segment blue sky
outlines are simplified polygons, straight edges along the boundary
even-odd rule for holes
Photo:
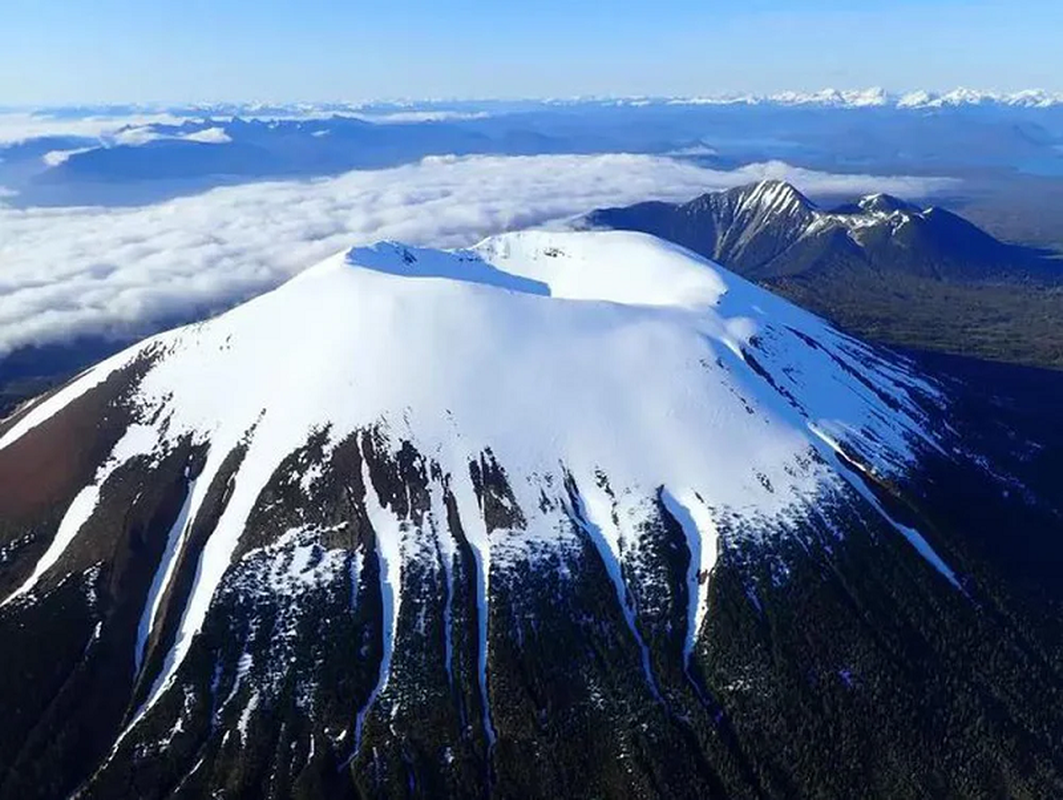
[[[394,0],[390,2],[291,0],[0,0],[0,105],[138,101],[371,99],[378,98],[565,96],[584,94],[701,94],[882,86],[891,89],[969,87],[1006,90],[1035,87],[1063,92],[1063,2],[1053,0],[895,0],[865,5],[841,0],[642,0],[538,0],[522,4],[497,0]]]

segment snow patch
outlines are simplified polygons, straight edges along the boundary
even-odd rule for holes
[[[358,712],[355,728],[355,755],[360,747],[364,722],[378,696],[386,689],[389,679],[402,598],[401,581],[404,523],[383,505],[372,483],[368,462],[363,446],[362,479],[365,489],[365,507],[374,535],[377,555],[380,562],[380,587],[383,609],[383,647],[377,683],[362,709]]]
[[[154,625],[165,590],[168,586],[179,554],[179,545],[185,537],[187,528],[194,517],[192,513],[194,500],[197,496],[195,490],[198,481],[192,480],[187,487],[187,494],[177,517],[168,534],[166,546],[150,587],[148,597],[139,622],[136,647],[134,655],[135,672],[139,674],[147,643]]]
[[[689,663],[707,611],[708,579],[716,560],[718,544],[718,533],[709,511],[697,497],[687,493],[683,494],[681,499],[665,489],[661,492],[662,503],[682,529],[690,555],[687,578],[688,596],[687,633],[684,649],[684,661]]]
[[[258,707],[260,703],[260,696],[257,691],[253,691],[250,696],[247,703],[243,709],[238,720],[237,727],[242,745],[246,744],[247,729],[252,715]]]

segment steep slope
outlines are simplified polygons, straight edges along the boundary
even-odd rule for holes
[[[95,796],[725,796],[991,794],[994,786],[1029,795],[1060,787],[1060,655],[1059,588],[1036,572],[1012,573],[995,566],[991,547],[1002,519],[1019,523],[1027,552],[1053,556],[1059,499],[1023,474],[1028,444],[969,450],[959,389],[944,390],[900,358],[878,352],[685,250],[638,233],[525,233],[492,238],[470,251],[439,252],[386,243],[341,254],[222,317],[145,340],[21,411],[0,428],[0,619],[0,697],[8,716],[0,736],[0,797]],[[929,752],[944,736],[949,752]]]
[[[878,193],[831,210],[822,210],[788,184],[768,180],[756,185],[701,196],[685,204],[651,203],[594,211],[577,222],[576,227],[635,230],[666,238],[714,260],[859,335],[881,342],[1063,368],[1063,334],[1051,321],[1063,313],[1063,262],[998,240],[952,212],[934,207],[922,210],[898,198]]]

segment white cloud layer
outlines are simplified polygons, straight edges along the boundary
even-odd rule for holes
[[[124,128],[110,135],[108,140],[110,144],[119,145],[140,146],[154,141],[169,140],[188,141],[211,144],[223,144],[231,142],[231,138],[222,127],[211,127],[191,133],[180,135],[161,133],[151,125]]]
[[[354,244],[385,238],[432,246],[466,246],[487,235],[564,218],[605,205],[619,205],[649,199],[682,200],[702,192],[769,178],[789,179],[805,192],[857,194],[879,191],[922,197],[950,183],[934,179],[823,174],[772,162],[723,173],[667,158],[631,155],[511,157],[436,157],[389,170],[354,172],[330,179],[261,183],[216,189],[202,194],[138,208],[14,208],[0,205],[0,357],[23,345],[62,342],[80,335],[136,336],[172,319],[202,315],[267,289],[325,257]]]
[[[216,115],[211,108],[188,109],[179,114],[160,111],[120,115],[90,114],[83,116],[55,116],[47,111],[0,111],[0,148],[47,136],[74,136],[100,140],[101,144],[139,145],[161,138],[174,138],[161,135],[151,128],[155,125],[174,125],[216,118],[228,118],[230,114],[219,111]],[[309,105],[257,114],[252,107],[242,109],[239,115],[243,120],[283,120],[326,119],[338,113],[346,117],[382,124],[407,124],[484,119],[492,115],[486,111],[418,110],[361,112],[355,105],[341,110]],[[230,141],[221,128],[202,139],[196,139],[201,134],[192,134],[183,138],[212,143],[222,143]]]
[[[148,113],[137,115],[113,116],[55,117],[45,113],[25,112],[0,113],[0,146],[16,144],[37,138],[51,136],[76,136],[90,138],[101,138],[129,125],[180,124],[184,119],[165,113]]]

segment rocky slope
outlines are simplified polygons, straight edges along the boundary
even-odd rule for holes
[[[1031,425],[974,412],[963,384],[939,384],[902,357],[876,350],[687,251],[638,233],[521,233],[490,239],[470,251],[438,252],[385,243],[344,253],[219,318],[148,339],[21,410],[0,427],[0,695],[0,797],[709,796],[1041,796],[1061,792],[1061,593],[1054,579],[1061,508],[1055,443]]]

